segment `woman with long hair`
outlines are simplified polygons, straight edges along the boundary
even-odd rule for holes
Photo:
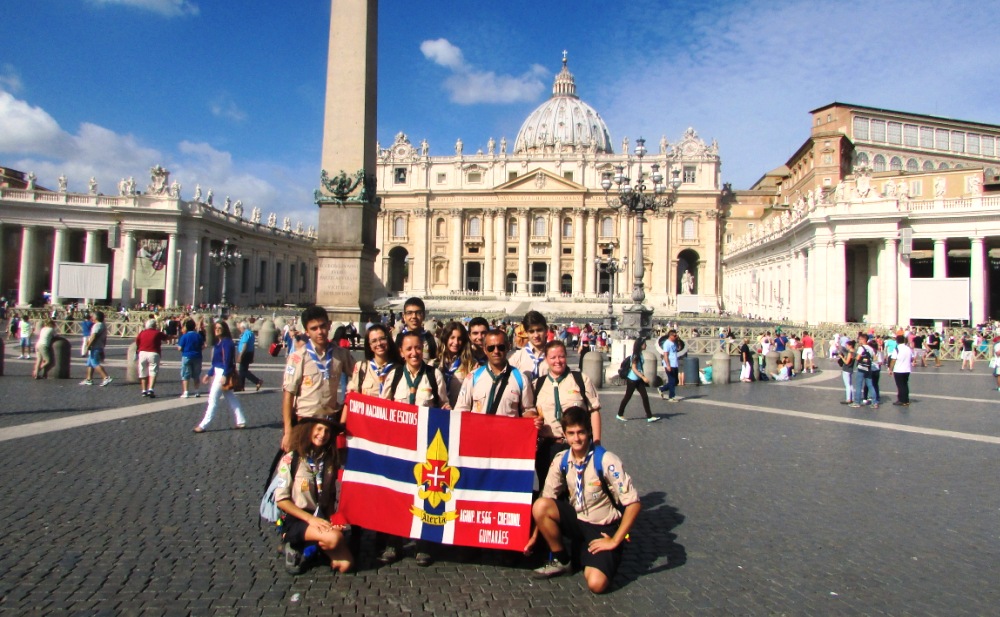
[[[208,405],[202,420],[192,431],[196,433],[203,433],[213,418],[220,398],[224,397],[227,403],[234,413],[235,419],[235,428],[240,429],[245,428],[246,422],[239,401],[234,392],[224,386],[236,370],[235,357],[235,347],[229,326],[224,320],[217,320],[213,326],[216,341],[213,349],[211,369],[202,377],[202,382],[206,384],[211,383],[208,399]]]
[[[366,332],[363,340],[364,354],[366,362],[359,362],[355,364],[355,370],[347,387],[347,391],[378,397],[380,396],[387,376],[393,368],[401,364],[402,359],[388,328],[381,324],[373,324]],[[346,407],[342,414],[341,422],[346,422]]]
[[[294,574],[301,573],[303,551],[309,543],[316,543],[330,560],[332,569],[343,573],[351,569],[353,560],[343,533],[343,526],[332,524],[330,519],[336,500],[336,482],[339,460],[334,435],[340,428],[327,418],[302,418],[291,432],[291,450],[282,457],[278,469],[279,485],[274,494],[275,504],[285,514],[283,526],[286,570]]]
[[[634,342],[631,358],[631,367],[626,380],[626,393],[618,409],[617,419],[624,422],[628,420],[624,417],[625,408],[635,391],[638,391],[642,401],[647,422],[655,422],[659,420],[659,416],[653,416],[650,409],[649,399],[646,389],[650,382],[649,378],[644,374],[644,361],[642,352],[646,349],[646,338],[639,338]]]
[[[454,407],[464,379],[470,373],[478,366],[472,354],[469,334],[464,325],[456,321],[452,321],[445,325],[443,329],[435,365],[443,374],[447,382],[447,388],[449,395],[449,404]]]
[[[842,404],[850,405],[854,403],[860,403],[860,401],[854,401],[853,398],[854,393],[852,377],[855,369],[856,357],[856,343],[853,339],[847,342],[845,347],[838,352],[837,357],[837,361],[842,369],[842,377],[845,388],[846,397]]]

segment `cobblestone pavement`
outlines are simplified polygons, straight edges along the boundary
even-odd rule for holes
[[[230,431],[232,417],[221,416],[205,435],[189,432],[204,411],[205,399],[180,400],[177,353],[167,352],[154,402],[141,399],[137,385],[124,385],[124,346],[111,349],[110,369],[116,381],[106,388],[77,386],[83,371],[76,357],[72,381],[31,381],[29,364],[7,351],[6,374],[0,378],[0,455],[8,497],[0,506],[5,521],[0,559],[0,615],[330,615],[343,614],[530,615],[655,614],[708,615],[993,615],[1000,600],[995,569],[1000,560],[1000,397],[984,364],[974,374],[960,373],[955,363],[918,372],[912,377],[913,406],[852,409],[837,403],[844,396],[836,367],[792,382],[681,388],[685,401],[672,405],[652,396],[653,411],[665,421],[645,424],[637,397],[629,404],[627,424],[611,420],[623,393],[620,388],[603,389],[605,446],[621,454],[643,497],[643,509],[613,591],[600,597],[586,592],[580,575],[541,582],[531,580],[527,564],[507,568],[490,555],[476,564],[443,559],[422,570],[410,558],[388,567],[374,568],[370,540],[366,540],[359,573],[339,576],[319,566],[296,578],[285,574],[275,552],[276,535],[258,524],[257,507],[266,471],[279,439],[281,363],[268,357],[254,368],[266,380],[263,392],[241,394],[249,422],[248,430]],[[884,398],[892,397],[891,377],[883,375]]]

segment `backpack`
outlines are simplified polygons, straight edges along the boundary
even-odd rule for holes
[[[630,355],[624,358],[618,370],[618,376],[623,379],[628,379],[629,372],[631,371],[632,360],[632,356]]]
[[[284,452],[280,448],[272,463],[259,509],[261,519],[273,523],[277,523],[281,520],[284,513],[277,506],[274,497],[275,491],[278,487],[279,476],[276,472]],[[299,456],[297,452],[293,451],[290,467],[291,477],[294,481],[295,476],[299,462]]]
[[[872,356],[868,349],[867,345],[861,346],[858,356],[856,367],[858,371],[867,373],[871,370],[872,364]]]
[[[668,338],[669,335],[665,334],[660,337],[657,342],[657,348],[658,350],[662,350],[665,342]]]
[[[571,370],[570,373],[577,385],[584,400],[584,405],[585,409],[590,410],[590,402],[587,396],[582,374],[578,371]],[[548,376],[541,376],[535,382],[533,388],[536,401],[539,393]]]
[[[432,392],[434,407],[440,407],[441,403],[436,377],[434,373],[434,368],[427,364],[425,374]],[[390,387],[389,400],[394,400],[397,387],[402,379],[404,370],[407,370],[405,366],[400,366],[395,369]],[[363,382],[364,376],[362,371],[361,378],[362,381],[359,381],[359,390]]]
[[[520,371],[513,367],[508,365],[508,370],[502,377],[495,394],[493,403],[486,413],[490,415],[495,415],[499,407],[499,404],[505,390],[511,374],[513,374],[520,390],[523,392],[524,388],[523,378]],[[485,370],[489,370],[488,365],[483,365],[477,369],[473,374],[472,381],[473,388],[478,380]],[[523,413],[523,407],[519,399],[518,414],[519,418]]]
[[[603,462],[603,456],[607,449],[600,445],[595,445],[593,448],[593,462],[603,491],[613,506],[620,514],[624,513],[625,508],[611,491],[604,473]],[[570,450],[565,450],[560,463],[560,469],[564,482],[567,475],[569,462],[569,456]]]

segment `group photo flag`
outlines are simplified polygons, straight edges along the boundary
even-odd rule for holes
[[[532,418],[513,418],[461,412],[398,403],[379,398],[351,393],[345,398],[347,455],[344,467],[338,517],[350,524],[395,535],[445,544],[521,551],[529,539],[537,431]]]

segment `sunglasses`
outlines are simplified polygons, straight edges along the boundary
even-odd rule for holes
[[[488,352],[492,352],[496,351],[505,352],[507,351],[507,345],[503,344],[498,344],[494,345],[489,345],[485,347]]]

